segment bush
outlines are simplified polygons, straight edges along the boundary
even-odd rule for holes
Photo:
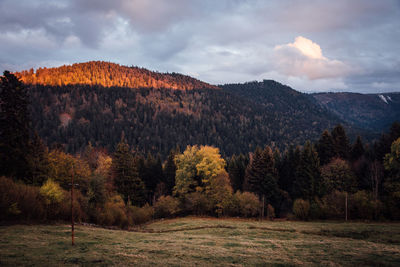
[[[309,217],[310,208],[310,204],[308,200],[298,199],[297,198],[294,202],[293,207],[293,212],[295,216],[299,219],[303,220],[307,220]]]
[[[349,215],[354,219],[378,219],[380,215],[381,205],[380,201],[375,201],[373,198],[371,193],[364,191],[358,191],[349,198]]]
[[[128,207],[128,211],[129,215],[132,220],[134,224],[142,224],[151,220],[152,220],[154,213],[154,208],[148,204],[146,204],[146,205],[142,207],[130,206]]]
[[[98,216],[97,222],[103,225],[109,226],[113,225],[118,226],[122,228],[125,228],[131,225],[132,225],[132,220],[127,216],[126,211],[125,203],[124,202],[120,195],[115,195],[106,201],[106,202],[103,209]]]
[[[194,192],[189,194],[188,194],[185,199],[185,210],[190,213],[197,215],[201,215],[210,214],[212,210],[212,204],[210,199],[204,194],[200,192]]]
[[[329,194],[324,196],[322,199],[321,212],[329,219],[343,219],[345,216],[345,202],[346,192],[334,191]]]
[[[178,214],[180,210],[179,207],[179,200],[170,196],[161,196],[154,205],[155,215],[156,218],[163,218],[172,217]]]
[[[41,220],[45,219],[44,204],[39,192],[39,187],[31,186],[23,184],[17,183],[10,179],[5,177],[0,177],[0,220],[12,220],[16,219],[29,220]]]
[[[249,192],[245,192],[241,193],[242,192],[238,191],[234,194],[234,203],[236,212],[235,213],[240,216],[249,217],[253,217],[258,215],[260,210],[261,204],[258,198],[255,194]]]

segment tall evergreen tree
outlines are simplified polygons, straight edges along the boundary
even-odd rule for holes
[[[285,153],[279,168],[278,170],[279,172],[279,187],[283,190],[287,192],[292,196],[294,179],[296,176],[296,171],[300,162],[301,154],[300,148],[298,147],[294,148],[292,145]]]
[[[29,165],[30,164],[32,179],[30,183],[34,185],[42,185],[48,178],[50,166],[49,158],[48,153],[48,148],[44,144],[42,140],[36,132],[35,132],[33,137],[31,146],[34,157],[30,157]]]
[[[229,162],[227,167],[231,184],[234,191],[241,190],[239,191],[243,190],[243,186],[245,175],[246,168],[249,162],[249,158],[242,154],[239,154],[238,156],[234,154]]]
[[[246,169],[245,178],[245,183],[244,190],[256,193],[260,197],[265,196],[267,203],[275,204],[279,196],[278,179],[278,173],[275,167],[275,163],[273,154],[271,148],[267,146],[264,150],[257,148],[250,163]]]
[[[364,155],[365,151],[362,141],[360,136],[357,136],[357,138],[355,142],[351,148],[350,153],[350,157],[351,161],[355,161],[359,159],[360,157]]]
[[[172,194],[173,187],[175,186],[176,167],[174,159],[176,154],[177,153],[173,150],[172,149],[170,153],[168,156],[166,161],[164,165],[163,171],[164,175],[164,180],[166,187],[167,194]]]
[[[334,146],[335,156],[346,160],[347,159],[349,158],[350,146],[348,138],[346,134],[345,130],[342,125],[338,124],[332,131],[332,137],[334,142]]]
[[[292,193],[294,198],[298,198],[307,199],[311,200],[313,197],[321,194],[321,181],[320,166],[318,154],[312,144],[308,141],[307,141],[302,152],[299,164],[297,168],[296,173],[295,179],[293,185]]]
[[[30,164],[29,163],[31,155],[30,136],[30,118],[28,108],[28,96],[26,88],[16,76],[7,71],[5,71],[0,81],[0,175],[3,175],[20,179],[28,179],[28,183],[31,176]]]
[[[129,146],[123,138],[118,145],[116,150],[114,156],[112,163],[112,168],[115,186],[118,193],[121,194],[125,202],[131,201],[133,205],[143,205],[145,201],[145,185],[140,178],[136,167],[134,163],[134,157],[130,151]]]
[[[325,130],[322,134],[318,142],[317,148],[319,157],[320,159],[320,165],[324,165],[330,162],[333,157],[335,156],[334,141],[331,135],[328,130]]]

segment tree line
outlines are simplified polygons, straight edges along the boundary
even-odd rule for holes
[[[249,154],[237,154],[224,158],[217,147],[202,145],[189,145],[182,151],[178,146],[171,151],[164,161],[160,155],[150,153],[144,154],[131,147],[123,133],[114,152],[110,153],[104,148],[93,146],[90,142],[81,153],[68,154],[62,146],[47,147],[33,130],[29,114],[26,87],[13,75],[7,72],[1,78],[0,107],[0,123],[1,127],[0,154],[1,158],[0,199],[1,220],[68,220],[70,212],[70,181],[72,175],[78,186],[74,201],[76,219],[106,225],[117,225],[121,227],[142,223],[153,218],[171,217],[191,214],[217,216],[266,216],[270,218],[295,216],[301,219],[317,219],[344,218],[346,211],[344,204],[347,198],[349,219],[400,219],[400,123],[394,123],[388,133],[382,135],[381,139],[371,145],[363,144],[361,136],[351,145],[343,127],[339,124],[331,131],[325,130],[316,143],[306,142],[301,146],[292,146],[282,152],[276,147],[257,147]]]

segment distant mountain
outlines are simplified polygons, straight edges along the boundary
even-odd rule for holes
[[[400,121],[400,93],[365,94],[353,93],[316,93],[311,96],[318,102],[321,107],[324,107],[337,116],[351,125],[369,130],[370,131],[381,132],[387,130],[394,121]]]
[[[24,82],[28,84],[57,86],[72,85],[99,85],[105,87],[151,88],[161,88],[185,90],[198,89],[217,89],[217,87],[185,75],[174,73],[162,73],[150,71],[144,68],[123,66],[113,63],[98,61],[92,61],[85,63],[79,63],[67,66],[63,66],[55,68],[40,68],[35,71],[32,69],[28,71],[17,72],[16,75]]]
[[[343,121],[320,106],[311,98],[288,87],[273,81],[254,82],[241,84],[230,84],[216,87],[184,75],[176,74],[161,74],[143,69],[126,67],[104,62],[91,62],[50,69],[42,69],[38,72],[28,71],[17,74],[28,84],[31,78],[37,80],[30,83],[31,108],[34,126],[49,146],[55,143],[64,144],[69,153],[82,150],[90,142],[96,146],[102,146],[113,152],[123,133],[129,143],[136,151],[159,153],[165,156],[170,150],[178,145],[183,148],[187,145],[213,145],[220,148],[224,155],[253,151],[256,146],[274,145],[282,149],[290,145],[302,144],[307,140],[317,140],[324,129],[330,128]],[[165,87],[153,87],[149,81],[171,81]],[[137,81],[143,79],[145,83],[137,87],[131,80]],[[99,82],[98,77],[104,77],[105,81],[101,80],[106,86]]]

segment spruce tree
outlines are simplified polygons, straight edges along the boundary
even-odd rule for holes
[[[312,200],[314,196],[317,196],[321,194],[321,181],[320,166],[318,154],[315,149],[309,141],[307,141],[302,152],[299,164],[297,168],[296,173],[295,179],[293,185],[292,193],[294,198],[299,198]]]
[[[172,149],[170,153],[168,156],[165,164],[164,165],[163,174],[164,172],[164,181],[166,186],[167,194],[171,195],[172,193],[173,188],[175,185],[176,167],[174,159],[176,154],[177,153],[173,150]]]
[[[136,167],[134,163],[134,157],[130,151],[129,146],[123,138],[117,146],[112,163],[112,168],[115,187],[117,192],[122,195],[125,202],[131,201],[132,204],[139,206],[144,204],[146,192],[145,191],[145,185],[140,178]]]
[[[246,156],[242,154],[238,155],[238,156],[234,154],[229,162],[227,167],[231,184],[234,191],[241,190],[239,191],[243,190],[243,186],[245,175],[246,168],[248,164],[249,160]]]
[[[350,155],[350,157],[353,162],[357,160],[362,156],[364,155],[365,151],[362,141],[360,136],[357,136],[357,138],[355,142],[351,148]]]
[[[32,157],[30,142],[30,117],[28,109],[28,96],[26,88],[20,80],[14,75],[7,71],[5,71],[0,81],[0,175],[3,175],[19,179],[26,179],[31,177],[30,161],[30,157]]]
[[[349,158],[350,147],[348,138],[346,134],[345,130],[342,125],[338,124],[332,131],[332,137],[334,142],[334,146],[335,156],[346,160],[347,159]]]
[[[335,156],[334,143],[333,139],[331,135],[328,130],[325,130],[322,134],[318,142],[317,149],[318,149],[318,153],[320,160],[320,165],[324,165],[330,162],[333,157]]]
[[[244,190],[252,192],[256,194],[260,197],[265,196],[267,203],[275,204],[279,196],[279,190],[277,182],[278,180],[278,174],[275,165],[274,157],[271,148],[267,146],[264,150],[257,148],[250,163],[246,169],[245,178],[245,183]]]

